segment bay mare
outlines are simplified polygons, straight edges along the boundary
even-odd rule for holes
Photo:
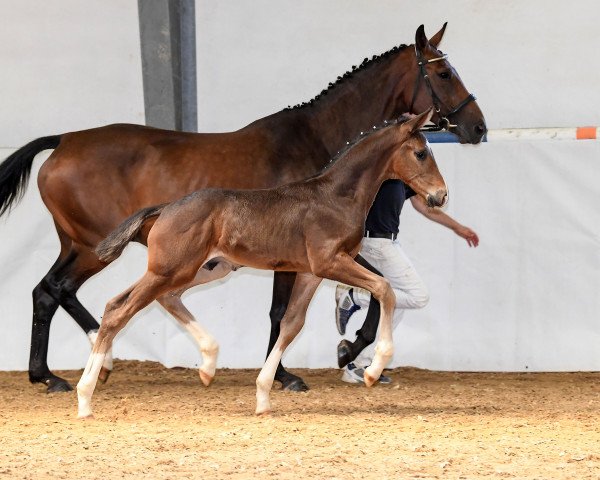
[[[477,104],[472,100],[455,70],[437,48],[446,25],[428,41],[422,25],[416,32],[415,45],[396,47],[355,67],[310,102],[260,119],[235,132],[216,134],[195,134],[161,130],[137,125],[116,125],[40,138],[19,149],[0,165],[0,214],[8,212],[25,190],[35,155],[45,149],[55,149],[39,170],[38,183],[42,199],[53,217],[61,247],[57,260],[33,291],[33,316],[29,379],[46,385],[49,392],[71,390],[71,385],[48,370],[47,359],[50,324],[59,305],[94,339],[99,325],[75,296],[83,282],[107,266],[93,251],[98,243],[126,218],[141,208],[173,201],[200,188],[215,187],[238,189],[266,188],[309,177],[319,171],[346,143],[360,132],[402,113],[424,111],[435,103],[441,109],[432,119],[437,122],[445,116],[455,125],[452,129],[464,143],[478,143],[486,131],[484,118]],[[275,275],[271,319],[270,351],[279,333],[279,324],[291,295],[296,273],[277,271]],[[303,380],[279,367],[276,377],[286,388],[301,390],[307,388]],[[193,317],[178,297],[173,297],[166,309],[177,317]],[[367,321],[376,328],[378,305],[373,301]],[[103,381],[112,367],[108,354]],[[146,244],[146,232],[142,231],[136,240]],[[215,272],[204,268],[207,281]]]
[[[447,198],[446,186],[420,128],[431,119],[433,109],[410,120],[389,125],[362,138],[322,173],[305,180],[270,189],[256,190],[202,189],[168,205],[147,208],[127,220],[97,247],[97,254],[105,261],[113,260],[144,226],[148,227],[148,268],[142,278],[107,304],[96,342],[77,388],[79,405],[78,416],[84,418],[92,415],[91,396],[115,336],[137,312],[154,300],[164,303],[172,291],[178,296],[189,287],[198,283],[197,274],[207,262],[215,262],[230,270],[240,266],[279,271],[295,272],[297,276],[277,340],[257,379],[257,415],[270,411],[269,394],[281,356],[303,326],[307,308],[317,287],[324,278],[367,289],[381,304],[381,314],[379,326],[380,337],[373,362],[365,371],[365,382],[368,387],[375,382],[392,356],[393,348],[391,320],[395,304],[395,295],[387,280],[363,267],[354,260],[360,249],[366,216],[383,181],[391,178],[403,180],[432,207],[444,205]],[[208,332],[199,327],[199,340],[205,357],[200,372],[201,379],[208,386],[214,377],[217,342]]]

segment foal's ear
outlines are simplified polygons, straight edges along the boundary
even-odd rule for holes
[[[424,26],[423,24],[418,27],[415,37],[415,42],[416,48],[420,51],[424,51],[426,48],[429,42],[425,34]]]
[[[431,107],[429,110],[422,113],[416,116],[404,124],[405,128],[407,128],[410,135],[421,129],[426,124],[430,121],[434,111]]]
[[[443,37],[447,25],[446,21],[443,26],[434,36],[429,39],[429,43],[435,48],[437,48]]]

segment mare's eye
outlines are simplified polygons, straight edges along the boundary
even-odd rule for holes
[[[440,78],[445,80],[450,79],[451,75],[451,73],[447,71],[443,71],[438,74]]]
[[[425,160],[427,156],[427,151],[425,150],[421,150],[423,151],[415,152],[415,154],[416,158],[420,161],[424,161]]]

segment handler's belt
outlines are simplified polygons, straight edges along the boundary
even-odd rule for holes
[[[367,230],[364,236],[367,238],[382,238],[389,239],[393,241],[397,238],[397,233],[384,233],[371,231]]]

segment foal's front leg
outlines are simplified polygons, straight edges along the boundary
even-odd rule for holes
[[[270,354],[280,334],[280,324],[285,314],[292,292],[296,276],[296,272],[274,272],[272,302],[269,314],[271,322],[271,328],[267,356]],[[275,380],[281,382],[283,390],[300,392],[309,390],[308,386],[301,377],[293,374],[285,369],[280,361],[275,376]]]
[[[256,380],[257,388],[256,399],[257,397],[256,415],[268,413],[270,409],[269,393],[272,387],[276,370],[284,351],[293,340],[299,332],[304,324],[307,309],[316,289],[322,280],[322,279],[311,274],[305,273],[297,275],[286,312],[281,322],[280,333],[278,338]]]
[[[366,317],[361,327],[356,333],[356,339],[354,342],[344,339],[340,341],[337,348],[338,364],[339,368],[343,368],[357,357],[363,349],[375,341],[380,317],[380,304],[375,298],[371,298]],[[369,263],[361,256],[358,255],[355,258],[356,262],[379,276],[384,276]]]
[[[380,302],[381,309],[379,325],[379,340],[375,348],[375,354],[372,364],[365,370],[364,379],[367,386],[373,385],[393,356],[392,317],[395,304],[395,295],[388,282],[382,277],[370,271],[356,262],[351,256],[341,252],[329,261],[322,259],[313,260],[311,264],[320,265],[316,275],[350,285],[363,288],[371,292],[372,296]]]

